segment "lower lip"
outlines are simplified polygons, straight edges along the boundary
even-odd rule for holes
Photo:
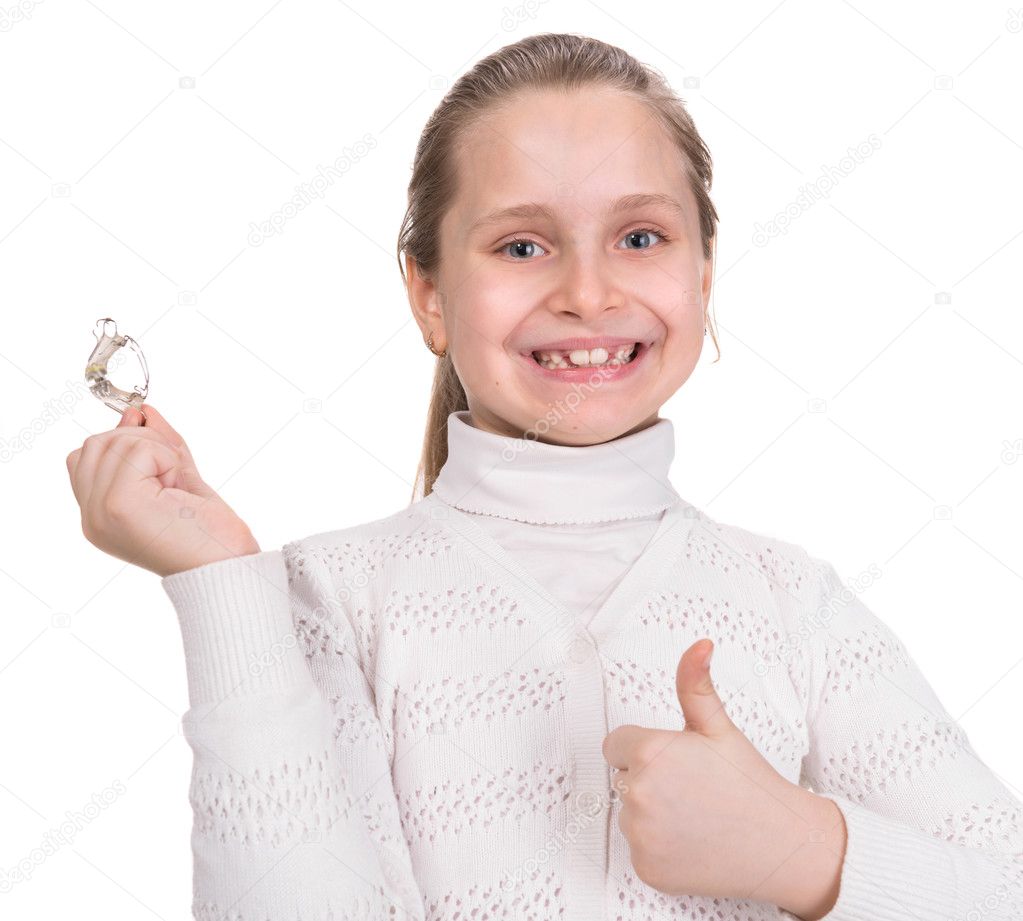
[[[595,374],[602,383],[616,382],[627,378],[636,372],[638,366],[644,363],[651,346],[641,343],[637,348],[635,355],[630,362],[618,366],[606,365],[554,370],[541,367],[529,353],[524,356],[526,363],[538,374],[549,381],[571,383],[589,381]]]

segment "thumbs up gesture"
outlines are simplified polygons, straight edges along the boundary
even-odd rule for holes
[[[622,801],[618,825],[629,843],[633,867],[640,880],[668,894],[747,899],[772,903],[808,921],[815,921],[831,910],[837,898],[845,847],[844,821],[837,804],[789,781],[776,771],[728,716],[710,676],[709,661],[714,647],[710,639],[700,639],[683,653],[676,672],[676,691],[685,721],[683,731],[657,730],[622,724],[604,737],[603,756],[618,771],[613,784]]]

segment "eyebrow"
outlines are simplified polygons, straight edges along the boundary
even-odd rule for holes
[[[490,211],[471,225],[469,229],[470,233],[505,220],[514,218],[523,219],[545,218],[550,221],[554,221],[553,211],[542,203],[529,202]],[[636,193],[617,198],[606,212],[611,215],[636,208],[648,206],[659,206],[668,208],[683,217],[685,210],[677,200],[663,193]]]

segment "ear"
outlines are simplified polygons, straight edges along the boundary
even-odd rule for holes
[[[712,247],[711,256],[704,261],[704,266],[702,284],[702,294],[704,309],[704,316],[706,321],[713,279],[713,272],[716,249],[716,239]]]
[[[405,261],[407,282],[406,286],[408,298],[413,315],[421,331],[424,341],[433,331],[435,343],[439,350],[446,347],[447,339],[443,306],[444,296],[437,286],[434,279],[422,274],[414,258],[406,254]]]

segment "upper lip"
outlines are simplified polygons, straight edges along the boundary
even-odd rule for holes
[[[636,343],[643,344],[643,340],[629,337],[579,337],[562,339],[530,347],[524,354],[545,351],[552,351],[590,350],[598,348],[603,348],[608,350],[622,346],[630,346]]]

